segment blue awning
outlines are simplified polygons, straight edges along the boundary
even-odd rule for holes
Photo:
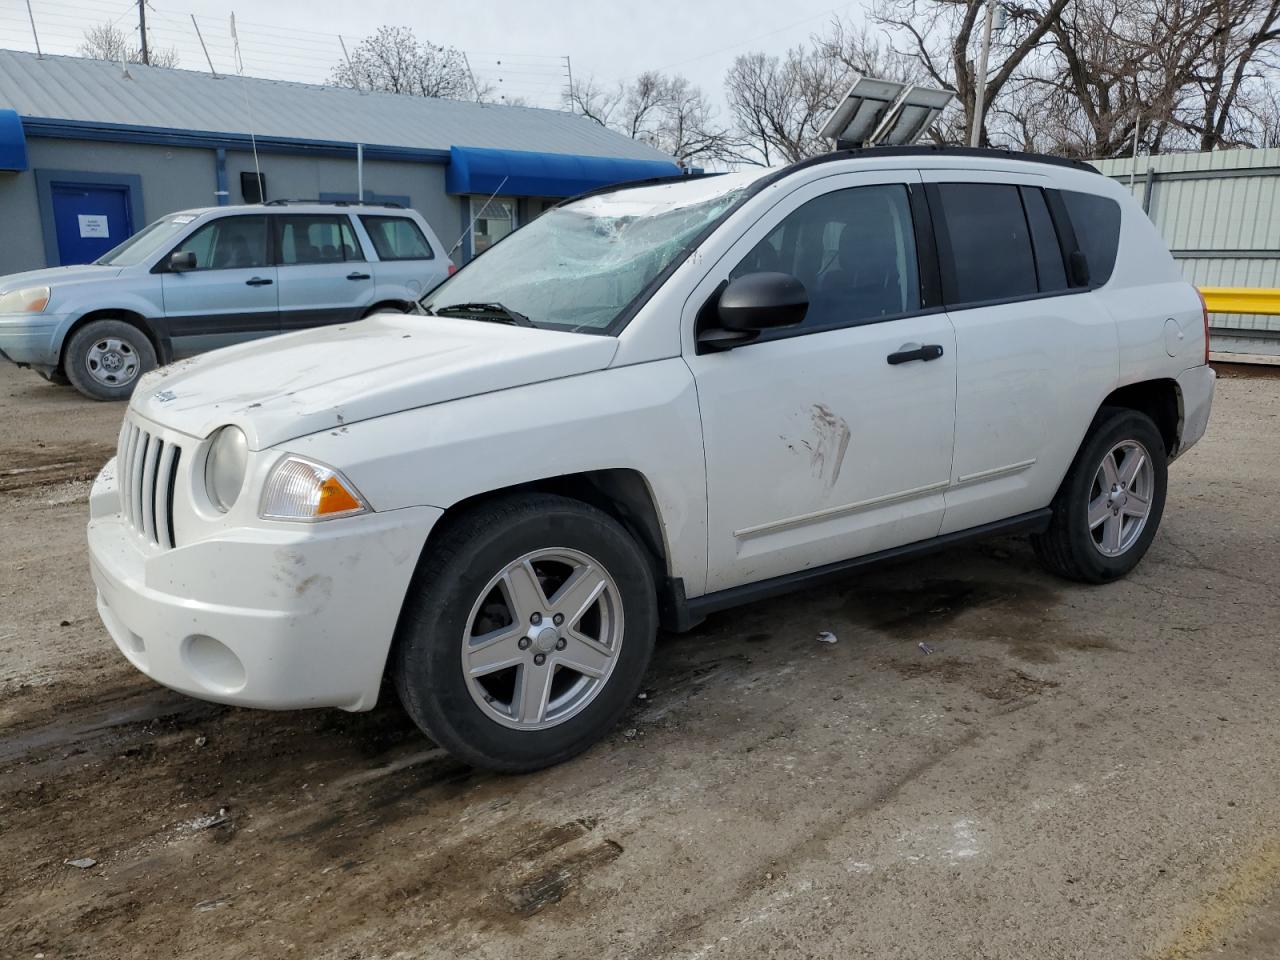
[[[28,169],[28,161],[25,137],[20,117],[15,110],[7,109],[0,109],[0,170],[11,171],[24,171]]]
[[[645,160],[452,146],[450,151],[451,159],[446,171],[446,189],[449,194],[464,194],[549,197],[568,197],[589,190],[624,182],[680,174],[680,169],[673,161]]]

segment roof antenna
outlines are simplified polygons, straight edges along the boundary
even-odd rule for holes
[[[473,87],[477,103],[482,107],[485,105],[467,54],[464,50],[462,53],[465,65]]]
[[[43,59],[42,53],[30,0],[26,3],[34,39],[37,52],[37,59]]]
[[[234,45],[234,53],[238,76],[241,82],[241,87],[244,95],[256,175],[259,203],[266,200],[260,168],[254,125],[247,86],[243,82],[243,61],[236,27],[234,11],[230,16],[230,30]]]
[[[213,79],[220,79],[214,67],[198,24],[194,14],[191,14],[191,19],[198,38],[210,69]]]
[[[360,87],[359,80],[346,47],[344,38],[339,33],[338,37],[344,58],[346,61],[351,81],[352,87],[359,92],[362,92]]]

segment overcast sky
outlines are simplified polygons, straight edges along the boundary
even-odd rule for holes
[[[258,0],[252,4],[221,0],[151,0],[148,17],[152,45],[176,47],[184,68],[207,69],[190,17],[195,14],[217,71],[235,70],[227,16],[236,13],[246,74],[321,83],[342,52],[336,36],[342,35],[349,47],[382,24],[409,25],[420,38],[466,50],[476,73],[510,95],[524,97],[535,105],[554,106],[565,79],[559,56],[570,55],[575,77],[613,82],[652,68],[686,75],[720,102],[723,75],[736,55],[757,49],[776,53],[806,39],[835,15],[857,16],[862,0],[840,4],[823,0],[650,0],[644,4],[580,0],[480,0],[424,3],[401,0]],[[85,26],[110,20],[123,29],[137,30],[136,4],[126,0],[31,0],[44,52],[75,53]],[[25,0],[0,0],[0,46],[33,50]]]

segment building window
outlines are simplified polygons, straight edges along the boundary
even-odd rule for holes
[[[470,200],[472,213],[474,219],[473,238],[473,247],[474,255],[479,255],[515,229],[516,223],[515,209],[516,204],[514,199],[497,197],[490,198],[473,196]]]
[[[265,174],[257,173],[252,171],[240,172],[240,181],[242,197],[245,203],[250,204],[263,203],[266,198],[266,189]]]

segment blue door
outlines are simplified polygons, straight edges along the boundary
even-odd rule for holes
[[[129,188],[124,186],[53,183],[51,193],[59,260],[62,265],[86,263],[95,260],[130,236],[134,231],[130,210]]]

